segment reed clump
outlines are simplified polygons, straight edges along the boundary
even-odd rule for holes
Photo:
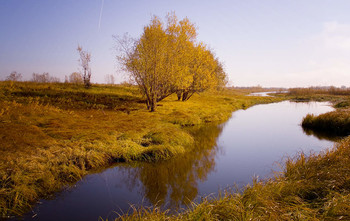
[[[0,82],[0,214],[4,217],[11,215],[20,215],[27,211],[34,202],[40,198],[46,197],[68,185],[72,184],[93,170],[107,166],[116,161],[154,161],[167,159],[178,154],[190,151],[193,138],[186,128],[208,122],[221,122],[228,119],[232,111],[257,104],[278,101],[284,98],[262,97],[248,97],[240,91],[234,90],[226,90],[219,92],[207,92],[200,95],[195,95],[187,102],[177,101],[175,94],[160,102],[156,112],[151,113],[145,109],[144,100],[135,86],[107,85],[93,85],[89,90],[74,84],[19,82]]]
[[[289,93],[287,96],[294,100],[299,101],[331,101],[336,109],[337,110],[326,113],[317,116],[312,114],[305,116],[302,122],[302,126],[307,133],[322,134],[329,136],[346,136],[350,134],[350,100],[348,95],[350,95],[350,89],[346,88],[337,88],[333,87],[327,88],[322,88],[313,87],[309,88],[298,88],[290,89]]]
[[[350,134],[350,109],[346,108],[348,109],[338,109],[334,111],[323,114],[317,116],[310,114],[303,118],[302,124],[303,128],[308,129],[319,132],[326,132],[329,134],[331,134],[339,136],[346,136]]]

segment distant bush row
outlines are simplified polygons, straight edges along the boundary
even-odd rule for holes
[[[35,82],[38,83],[59,83],[61,82],[60,78],[52,76],[47,72],[45,72],[41,74],[37,73],[32,73],[32,77],[29,81]],[[64,83],[83,84],[84,83],[82,74],[78,72],[74,72],[68,76],[66,74],[65,78]],[[23,81],[23,76],[22,74],[15,71],[12,71],[7,77],[6,75],[5,81]],[[115,77],[111,74],[109,75],[105,75],[105,82],[108,84],[115,84]]]
[[[300,88],[295,88],[289,89],[289,93],[292,95],[302,95],[321,94],[340,95],[350,95],[350,88],[349,88],[342,86],[341,88],[333,87],[335,86],[331,86],[329,87],[318,87]]]

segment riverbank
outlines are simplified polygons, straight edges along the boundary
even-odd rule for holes
[[[323,114],[317,116],[309,114],[303,119],[302,124],[303,128],[313,131],[317,133],[326,133],[338,136],[348,136],[350,133],[350,110],[349,103],[350,105],[350,100],[345,100],[335,103],[334,107],[337,109],[334,111]]]
[[[118,220],[165,220],[350,220],[350,214],[350,138],[346,138],[334,147],[319,154],[315,154],[308,156],[304,154],[300,154],[293,158],[289,158],[284,165],[284,171],[281,175],[277,175],[273,178],[268,180],[262,181],[255,180],[251,186],[247,186],[243,191],[232,190],[232,192],[225,192],[216,198],[207,197],[199,204],[194,204],[189,209],[182,213],[173,215],[155,208],[139,208],[134,210],[131,214],[122,216]]]
[[[302,123],[303,128],[310,131],[314,133],[326,134],[334,136],[348,136],[350,133],[350,90],[346,89],[342,89],[336,88],[331,87],[331,88],[318,89],[314,88],[301,88],[291,89],[288,95],[291,100],[300,101],[329,101],[333,103],[333,107],[337,110],[316,116],[309,113],[303,120]]]
[[[61,84],[39,84],[27,82],[0,82],[0,135],[1,148],[0,163],[1,194],[0,203],[1,213],[3,217],[13,214],[18,215],[22,214],[38,199],[49,195],[78,180],[92,170],[103,167],[117,161],[155,161],[169,158],[180,153],[186,153],[193,142],[193,138],[185,128],[210,122],[219,123],[228,119],[232,111],[239,109],[244,109],[256,104],[274,102],[285,99],[270,97],[246,97],[247,92],[236,90],[226,90],[219,92],[208,92],[195,96],[186,102],[177,101],[176,96],[172,96],[159,103],[158,112],[152,113],[147,111],[136,87],[130,86],[116,86],[94,85],[92,89],[86,90],[81,85]]]

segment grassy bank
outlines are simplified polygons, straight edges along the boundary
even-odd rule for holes
[[[327,132],[334,135],[341,136],[346,136],[350,134],[350,109],[341,109],[339,110],[338,110],[319,115],[317,116],[308,114],[303,120],[302,125],[305,128],[320,132]]]
[[[297,95],[295,96],[302,95],[307,95],[311,96],[318,95],[328,95],[337,96],[339,95],[346,96],[350,95],[350,89],[346,88],[327,87],[310,87],[308,88],[293,88],[289,89],[289,93],[292,95]]]
[[[341,103],[345,105],[350,105],[349,100],[350,90],[348,89],[343,89],[331,87],[329,88],[318,88],[313,87],[309,88],[295,88],[289,89],[289,93],[284,94],[283,96],[287,96],[290,99],[297,102],[319,101],[321,102],[323,101],[327,101],[331,102],[335,104],[337,103]]]
[[[260,97],[247,97],[245,92],[234,90],[227,90],[219,92],[207,92],[199,95],[195,95],[187,102],[178,102],[175,95],[170,97],[159,103],[156,113],[148,112],[136,87],[95,85],[88,91],[79,85],[65,84],[39,84],[27,82],[0,82],[0,205],[0,212],[3,217],[12,214],[22,214],[38,199],[49,195],[78,180],[91,170],[106,166],[115,161],[152,161],[169,158],[180,153],[184,153],[190,150],[194,138],[187,132],[186,127],[203,124],[207,122],[221,122],[227,120],[233,111],[238,109],[247,108],[255,104],[273,102],[284,98]]]
[[[311,114],[309,114],[303,119],[302,124],[303,128],[317,132],[330,134],[338,136],[346,136],[350,134],[350,99],[346,96],[341,96],[343,97],[336,99],[338,100],[333,100],[334,106],[337,110],[316,116]]]
[[[350,89],[341,89],[332,87],[330,88],[298,88],[290,89],[290,91],[287,95],[288,98],[295,101],[330,101],[337,110],[316,116],[311,114],[310,114],[303,118],[302,124],[303,128],[311,133],[325,134],[329,136],[346,136],[350,134],[350,99],[349,97],[350,93]]]
[[[251,186],[247,186],[242,192],[235,191],[222,193],[221,195],[215,198],[205,198],[201,203],[190,208],[184,212],[179,214],[170,214],[155,208],[139,208],[134,210],[131,214],[123,216],[116,220],[226,220],[350,220],[350,137],[339,143],[336,147],[332,148],[321,153],[308,156],[301,154],[294,158],[287,159],[283,173],[271,179],[263,181],[255,181]]]

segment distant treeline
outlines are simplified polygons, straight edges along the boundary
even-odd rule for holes
[[[292,95],[302,95],[321,94],[340,95],[350,95],[350,88],[345,87],[343,86],[340,88],[332,86],[328,87],[318,87],[300,88],[293,88],[289,89],[289,94]]]
[[[33,73],[30,81],[40,83],[56,83],[60,82],[60,78],[52,76],[47,72],[45,72],[41,74],[37,73]],[[12,71],[7,77],[6,75],[5,81],[23,81],[23,77],[22,73],[19,73],[15,71]]]
[[[226,87],[230,89],[236,89],[251,92],[267,92],[269,91],[284,92],[289,90],[286,88],[274,87],[270,87],[254,86],[234,86],[230,87]]]
[[[32,78],[28,81],[39,83],[60,83],[62,82],[60,78],[51,75],[47,72],[45,72],[41,74],[37,73],[32,73]],[[65,78],[64,83],[82,84],[84,83],[83,79],[83,75],[79,72],[74,72],[69,75],[65,75]],[[24,81],[22,73],[18,73],[17,71],[12,71],[7,77],[6,75],[5,81]],[[106,75],[105,76],[105,82],[108,84],[115,84],[115,78],[112,74],[108,74]]]

